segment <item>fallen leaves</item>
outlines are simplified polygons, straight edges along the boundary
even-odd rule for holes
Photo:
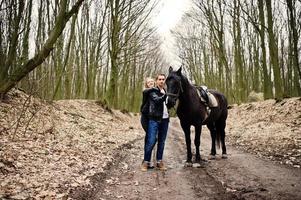
[[[261,102],[244,104],[237,106],[233,106],[229,111],[229,116],[227,122],[227,130],[226,134],[227,140],[232,144],[240,147],[247,151],[257,154],[258,156],[277,161],[282,164],[286,164],[300,169],[301,163],[301,104],[300,97],[296,98],[285,99],[277,103],[275,100],[269,100]]]
[[[120,147],[142,136],[139,126],[138,119],[117,111],[110,113],[103,109],[93,101],[79,100],[73,100],[59,101],[55,102],[51,105],[38,99],[32,98],[26,109],[22,107],[27,98],[25,94],[16,90],[12,92],[14,97],[7,103],[0,103],[0,134],[1,138],[0,145],[0,198],[26,199],[30,198],[39,199],[67,199],[69,191],[73,188],[81,186],[92,187],[89,178],[95,174],[103,172],[108,166],[114,162],[114,157]],[[23,114],[20,120],[19,127],[15,130],[17,121],[20,117],[19,110],[26,110]],[[28,119],[32,116],[31,112],[33,108],[38,111],[28,124]]]

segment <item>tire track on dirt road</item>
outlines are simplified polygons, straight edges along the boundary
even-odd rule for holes
[[[252,154],[244,152],[244,151],[233,146],[227,145],[228,159],[221,159],[221,149],[217,150],[218,154],[216,160],[210,161],[206,167],[206,172],[217,181],[221,183],[228,194],[234,198],[241,199],[288,199],[292,200],[301,199],[301,169],[295,168],[289,166],[281,165],[278,163],[272,161],[259,158]],[[210,153],[211,141],[209,130],[204,126],[203,126],[201,142],[201,155],[206,157]],[[176,119],[173,123],[174,127],[180,126]]]
[[[168,171],[149,170],[141,173],[140,168],[143,156],[143,150],[144,138],[142,138],[128,147],[119,152],[116,158],[116,163],[110,167],[91,191],[86,194],[84,190],[78,190],[81,194],[73,195],[74,199],[136,199],[149,199],[153,200],[160,199],[183,199],[187,200],[200,199],[268,199],[301,199],[301,170],[288,168],[284,166],[280,166],[270,161],[261,160],[253,155],[242,152],[233,147],[228,146],[229,159],[223,160],[219,154],[216,160],[211,161],[206,164],[204,168],[183,168],[186,157],[186,147],[183,132],[179,125],[178,119],[172,119],[171,122],[165,147],[164,158]],[[211,142],[207,128],[204,127],[201,142],[201,156],[206,158],[209,153]],[[194,132],[192,133],[192,141],[193,141]],[[194,151],[194,144],[192,143],[192,148]]]
[[[117,199],[154,199],[183,199],[187,200],[202,199],[225,199],[225,191],[220,183],[215,181],[213,177],[209,176],[205,169],[199,168],[184,168],[184,161],[186,153],[185,143],[183,139],[181,129],[175,129],[171,123],[165,147],[164,159],[168,169],[167,171],[161,171],[153,169],[143,172],[140,171],[140,167],[143,157],[143,152],[144,138],[134,143],[132,147],[118,153],[120,158],[105,174],[102,174],[93,178],[95,180],[99,180],[91,190],[78,188],[78,191],[73,191],[71,197],[74,199],[106,199],[110,200]]]

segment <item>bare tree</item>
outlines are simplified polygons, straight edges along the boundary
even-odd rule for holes
[[[24,7],[24,1],[20,0],[18,5],[19,5],[15,20],[14,26],[14,30],[12,34],[9,50],[7,55],[4,69],[1,73],[0,84],[0,94],[2,95],[6,93],[13,87],[23,78],[30,72],[42,63],[52,50],[54,45],[58,38],[61,34],[66,24],[72,15],[76,13],[79,9],[84,0],[79,0],[74,4],[70,10],[67,10],[68,5],[67,0],[60,0],[60,9],[56,17],[56,21],[51,32],[50,32],[47,40],[41,49],[34,57],[23,64],[14,68],[12,68],[10,73],[8,73],[8,69],[11,68],[12,63],[16,59],[15,55],[18,38],[18,29],[20,20]]]

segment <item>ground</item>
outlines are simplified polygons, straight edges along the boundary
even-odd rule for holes
[[[301,161],[301,97],[296,98],[290,98],[282,100],[282,101],[268,100],[261,102],[243,104],[239,106],[233,106],[229,111],[229,116],[227,130],[228,142],[247,151],[257,155],[260,157],[267,158],[271,160],[276,160],[282,164],[286,164],[300,169]]]
[[[292,98],[277,102],[273,100],[232,106],[229,110],[226,138],[228,150],[228,159],[221,159],[219,154],[216,160],[210,161],[201,167],[196,164],[191,168],[184,168],[186,152],[184,137],[177,118],[171,120],[164,158],[169,170],[165,172],[153,170],[142,173],[139,168],[143,155],[143,140],[144,135],[139,122],[139,116],[106,108],[101,102],[84,100],[67,100],[50,103],[29,96],[18,90],[13,90],[7,99],[0,104],[0,199],[301,199],[300,185],[301,181],[301,98]],[[210,140],[208,130],[204,126],[202,135],[201,154],[205,160],[209,154]]]

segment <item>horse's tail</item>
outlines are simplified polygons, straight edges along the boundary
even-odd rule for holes
[[[223,145],[225,137],[225,135],[226,119],[222,119],[221,121],[220,119],[216,125],[216,144],[219,149],[221,145]]]
[[[226,97],[222,94],[220,94],[220,99],[219,97],[220,102],[220,106],[222,113],[218,121],[217,120],[216,129],[216,143],[218,148],[220,148],[222,142],[223,143],[224,143],[225,135],[226,120],[228,115],[228,109],[227,111],[228,103]]]

